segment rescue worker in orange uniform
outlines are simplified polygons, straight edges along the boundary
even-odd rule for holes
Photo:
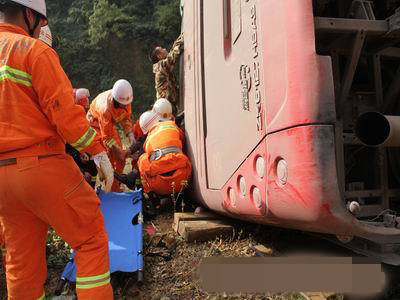
[[[176,125],[174,120],[162,119],[154,110],[144,113],[140,118],[140,125],[144,134],[148,134],[144,146],[145,153],[141,155],[138,161],[139,170],[143,187],[145,193],[153,192],[159,195],[169,195],[173,193],[179,193],[186,185],[191,176],[192,166],[188,158],[182,151],[184,140],[184,132]]]
[[[76,103],[84,108],[86,112],[89,108],[89,101],[90,93],[88,89],[84,88],[79,88],[77,89],[73,89],[73,96],[75,100]]]
[[[45,299],[44,284],[47,277],[46,262],[46,241],[49,225],[76,251],[77,277],[76,290],[79,299],[114,299],[110,281],[108,240],[100,207],[100,202],[92,188],[88,185],[71,157],[65,153],[65,142],[69,143],[81,152],[88,153],[107,179],[107,187],[113,183],[113,169],[99,137],[86,119],[84,110],[74,103],[72,86],[61,66],[56,52],[37,39],[41,27],[47,25],[46,5],[44,0],[0,0],[0,217],[0,222],[6,249],[6,268],[8,300]]]
[[[131,113],[132,115],[131,105],[133,98],[133,91],[129,82],[123,79],[119,79],[114,85],[112,90],[105,91],[96,97],[91,104],[88,112],[87,117],[92,127],[95,128],[99,135],[101,135],[104,144],[108,149],[108,153],[115,172],[122,173],[125,166],[125,160],[128,152],[123,150],[122,142],[117,130],[117,126],[122,126],[131,144],[136,142],[132,128]],[[121,192],[120,183],[115,180],[111,190],[114,192]]]
[[[140,126],[140,119],[134,124],[133,129],[134,135],[137,142],[131,145],[128,151],[128,156],[132,157],[132,171],[128,174],[120,174],[116,172],[114,173],[115,179],[125,184],[129,188],[133,190],[136,185],[136,179],[139,172],[137,164],[139,156],[144,153],[143,146],[147,136],[147,134],[144,134]],[[157,114],[159,118],[157,119],[164,121],[170,120],[174,118],[173,113],[173,108],[171,102],[164,98],[159,98],[154,103],[151,110]],[[155,117],[155,115],[150,113],[151,112],[146,112],[143,118],[146,118],[146,115],[151,115]]]
[[[134,123],[133,127],[133,131],[134,135],[136,141],[143,137],[144,135],[144,133],[143,133],[141,128],[140,127],[139,120],[138,120]]]

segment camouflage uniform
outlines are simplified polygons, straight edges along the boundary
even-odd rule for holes
[[[161,98],[165,98],[171,102],[174,109],[174,113],[178,112],[177,111],[178,102],[179,98],[177,82],[176,78],[173,72],[174,67],[183,47],[183,35],[182,33],[174,43],[172,48],[166,58],[160,61],[153,65],[153,72],[155,75],[155,83],[156,95],[157,99]]]

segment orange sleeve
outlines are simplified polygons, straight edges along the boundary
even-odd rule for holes
[[[130,104],[128,107],[128,112],[126,118],[122,121],[122,125],[126,134],[130,134],[128,133],[132,132],[132,119],[131,121],[132,110]]]
[[[113,120],[111,113],[109,111],[105,111],[107,112],[102,113],[99,120],[99,124],[102,137],[104,143],[107,147],[111,149],[113,145],[117,144],[116,143],[116,140],[114,138],[114,134],[115,132]]]
[[[72,86],[67,76],[61,66],[58,56],[54,50],[48,48],[36,57],[33,62],[31,71],[33,87],[38,97],[39,106],[50,122],[56,129],[59,135],[76,149],[81,152],[87,152],[92,155],[104,151],[100,138],[94,129],[90,127],[85,115],[85,110],[74,102]]]
[[[141,129],[139,122],[139,120],[137,120],[133,126],[133,132],[136,140],[137,140],[144,136],[143,131]]]

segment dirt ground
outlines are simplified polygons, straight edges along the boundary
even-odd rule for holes
[[[225,240],[218,238],[210,242],[198,243],[186,243],[172,231],[173,210],[172,207],[151,221],[146,222],[144,235],[145,273],[143,285],[139,285],[136,279],[136,274],[118,273],[112,275],[112,282],[116,299],[160,299],[164,300],[173,299],[281,299],[296,300],[305,299],[299,293],[259,294],[231,294],[203,293],[201,287],[200,269],[202,257],[251,257],[256,256],[253,246],[261,243],[272,250],[272,256],[278,244],[276,242],[282,232],[277,229],[239,222],[235,226],[235,235]],[[52,232],[47,243],[48,265],[48,279],[46,285],[46,295],[52,296],[69,255],[69,247]],[[0,271],[0,299],[6,299],[5,280],[4,272]],[[72,288],[64,293],[64,299],[73,298],[74,293]],[[342,299],[341,295],[336,299]],[[147,232],[151,233],[152,237]]]

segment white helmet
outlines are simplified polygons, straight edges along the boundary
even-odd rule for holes
[[[84,88],[79,88],[77,89],[76,90],[76,94],[75,92],[76,100],[79,100],[84,98],[88,98],[90,97],[90,93],[88,89]]]
[[[42,26],[40,31],[39,40],[40,40],[47,44],[50,47],[52,47],[52,35],[50,29],[48,25],[47,25],[43,27]]]
[[[143,133],[146,134],[150,131],[157,122],[159,122],[159,115],[153,111],[147,111],[141,115],[139,119],[139,124],[141,128]]]
[[[153,107],[153,111],[157,113],[162,121],[171,120],[172,118],[172,113],[173,109],[172,108],[172,104],[167,99],[163,98],[159,98],[154,104]]]
[[[116,82],[115,83],[112,90],[112,95],[115,100],[119,103],[123,105],[127,105],[131,103],[133,99],[133,90],[131,85],[127,80],[121,79]]]
[[[21,5],[31,9],[37,12],[47,19],[46,5],[45,0],[10,0],[10,1]]]

